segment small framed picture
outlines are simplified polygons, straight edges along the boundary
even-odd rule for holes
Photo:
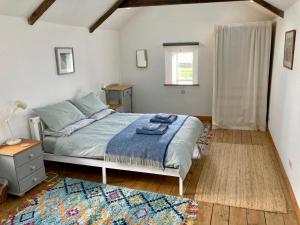
[[[56,47],[55,49],[56,61],[57,67],[57,71],[58,75],[62,75],[74,73],[75,71],[74,63],[74,59],[73,48],[67,47]]]
[[[285,38],[284,55],[284,67],[285,67],[292,70],[293,69],[294,57],[295,48],[296,34],[296,30],[292,30],[285,33]]]
[[[146,68],[148,67],[148,63],[147,50],[143,49],[139,50],[137,50],[136,53],[136,64],[137,68]]]

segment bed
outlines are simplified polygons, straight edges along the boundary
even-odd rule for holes
[[[31,133],[34,139],[43,141],[44,160],[49,161],[59,162],[83,165],[98,167],[102,167],[102,182],[107,184],[106,173],[106,169],[113,169],[140,172],[161,175],[179,177],[179,194],[183,195],[183,181],[189,171],[192,164],[192,158],[194,149],[197,141],[203,130],[203,125],[196,117],[187,117],[187,118],[171,141],[166,152],[165,165],[164,169],[160,169],[148,166],[143,166],[125,163],[113,162],[105,160],[105,156],[108,143],[118,134],[135,121],[144,116],[144,114],[122,113],[115,112],[108,109],[102,111],[104,116],[98,120],[74,132],[68,136],[56,137],[43,135],[44,127],[42,120],[38,117],[30,118],[30,123]]]

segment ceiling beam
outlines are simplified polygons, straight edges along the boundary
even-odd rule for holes
[[[284,11],[267,2],[263,0],[253,0],[253,2],[255,2],[260,5],[272,12],[277,15],[283,18],[284,18]]]
[[[44,0],[38,7],[31,15],[28,19],[28,23],[31,25],[32,25],[45,13],[48,9],[56,0]]]
[[[284,17],[284,11],[263,0],[118,0],[111,8],[92,25],[89,29],[90,33],[92,33],[110,16],[119,8],[143,7],[150,6],[172,5],[183,4],[187,4],[208,3],[225,2],[246,1],[250,2],[248,1],[254,2],[258,4],[272,12],[277,15],[281,17]],[[51,0],[54,1],[56,0]]]
[[[153,6],[170,5],[185,4],[189,4],[206,3],[225,2],[244,1],[250,1],[248,0],[127,0],[119,7],[122,8],[138,7]]]
[[[126,1],[127,0],[118,0],[109,10],[94,23],[89,29],[90,33],[93,33],[102,23],[118,9],[122,3]]]
[[[173,5],[182,4],[188,4],[207,3],[225,2],[244,1],[250,1],[255,2],[260,5],[281,17],[284,17],[284,11],[263,0],[127,0],[122,4],[120,6],[120,8],[141,7],[150,6]]]

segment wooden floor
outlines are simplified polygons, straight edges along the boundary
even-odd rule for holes
[[[287,202],[288,214],[281,214],[237,208],[220,205],[201,202],[200,204],[198,224],[201,225],[297,225],[295,214],[292,208],[291,203],[285,183],[282,178],[282,186],[284,190]],[[153,175],[122,171],[108,170],[107,172],[109,184],[131,188],[174,195],[178,195],[178,179],[174,178]],[[230,130],[215,130],[211,142],[246,144],[258,144],[270,146],[270,151],[272,151],[272,145],[266,133],[262,132]],[[47,163],[46,168],[48,172],[54,172],[59,174],[59,177],[69,177],[101,182],[101,169],[96,168],[55,163]],[[184,196],[190,198],[194,198],[199,177],[205,159],[194,160],[192,167],[184,182]],[[21,198],[18,198],[10,196],[8,201],[3,205],[0,206],[0,219],[6,218],[9,212],[15,210],[22,202],[48,187],[49,183],[44,182]],[[278,173],[280,173],[279,164],[278,165]]]

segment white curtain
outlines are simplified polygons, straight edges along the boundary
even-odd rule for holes
[[[215,59],[214,70],[213,93],[213,128],[237,129],[250,130],[266,130],[267,101],[268,85],[271,45],[272,29],[272,22],[260,22],[254,23],[227,25],[220,25],[215,27]]]

